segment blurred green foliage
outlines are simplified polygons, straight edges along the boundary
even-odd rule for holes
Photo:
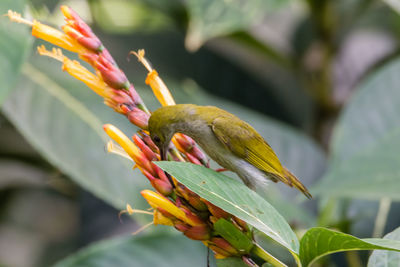
[[[233,113],[252,124],[266,138],[285,165],[310,187],[317,200],[305,203],[289,189],[273,185],[266,194],[266,198],[289,222],[298,234],[313,225],[332,227],[347,233],[370,236],[381,198],[388,198],[392,208],[388,216],[380,207],[381,220],[376,220],[375,228],[387,233],[400,224],[398,204],[400,185],[398,129],[400,115],[397,84],[400,18],[395,6],[372,0],[256,0],[252,1],[194,0],[179,1],[133,0],[6,1],[0,3],[2,15],[11,9],[29,14],[28,9],[37,18],[51,24],[60,24],[59,4],[68,4],[92,23],[92,27],[126,73],[148,106],[153,110],[159,106],[144,82],[145,72],[135,59],[126,60],[129,51],[143,48],[178,102],[216,105]],[[0,216],[0,235],[9,237],[13,242],[0,240],[0,264],[12,266],[47,266],[89,241],[70,240],[65,236],[78,236],[79,228],[61,224],[60,232],[68,233],[58,239],[47,236],[25,257],[28,261],[9,262],[3,246],[22,243],[8,233],[18,232],[22,236],[45,235],[25,222],[22,226],[14,223],[20,219],[10,214],[9,210],[18,209],[15,196],[32,197],[29,192],[44,192],[44,203],[61,202],[67,206],[82,209],[82,215],[75,211],[65,212],[72,220],[85,219],[84,204],[75,183],[120,210],[127,202],[139,208],[146,207],[138,192],[149,185],[137,170],[132,172],[127,161],[104,153],[105,136],[101,130],[101,123],[113,123],[130,135],[136,131],[126,120],[105,107],[99,98],[81,84],[60,71],[60,64],[34,54],[26,60],[32,41],[25,26],[13,24],[3,18],[0,22],[0,102],[4,100],[0,130]],[[136,258],[138,266],[143,266],[142,254],[158,245],[157,253],[152,253],[153,261],[168,265],[164,259],[183,248],[188,251],[174,264],[181,266],[190,261],[205,259],[205,251],[195,255],[199,244],[181,238],[144,236],[103,243],[62,262],[60,266],[97,266],[111,262],[126,265],[140,251]],[[334,257],[320,261],[322,265],[351,266],[365,265],[368,258],[361,254],[346,254],[346,258]],[[368,266],[380,266],[382,254],[396,252],[374,252]],[[51,248],[52,241],[64,244],[58,252]],[[175,244],[174,251],[167,249],[169,243]],[[137,216],[139,223],[149,219]],[[399,240],[398,235],[393,234],[388,237]],[[369,227],[358,227],[364,223]]]

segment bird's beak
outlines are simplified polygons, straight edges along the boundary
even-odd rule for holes
[[[168,148],[169,147],[165,147],[163,146],[159,148],[160,150],[160,156],[162,161],[167,160]]]
[[[161,160],[162,161],[168,160],[167,156],[168,152],[169,145],[165,147],[163,146],[159,147]],[[166,175],[173,188],[175,188],[175,185],[172,178],[169,174],[170,173],[165,172]]]

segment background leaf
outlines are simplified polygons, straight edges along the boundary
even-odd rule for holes
[[[167,267],[171,266],[182,267],[187,266],[188,262],[193,266],[206,266],[207,260],[207,249],[199,242],[190,240],[183,236],[159,235],[148,235],[146,236],[138,236],[119,238],[100,242],[90,246],[58,263],[53,267],[106,267],[110,266],[129,267],[155,266],[162,267]]]
[[[400,251],[400,242],[387,239],[372,238],[360,239],[350,235],[325,228],[316,227],[308,230],[302,238],[300,242],[300,257],[302,264],[306,267],[312,265],[315,261],[324,256],[332,253],[355,250],[370,250],[379,249]]]
[[[29,33],[29,28],[24,25],[19,25],[16,23],[10,22],[7,17],[2,16],[0,20],[0,44],[0,105],[3,101],[8,93],[15,85],[19,76],[20,69],[30,49],[32,39]],[[22,13],[23,13],[25,7],[26,1],[22,0],[2,0],[0,3],[0,14],[6,14],[9,9]]]
[[[388,5],[394,10],[399,13],[400,13],[400,2],[397,0],[383,0],[383,2],[384,2]]]
[[[74,98],[66,88],[71,88],[76,83],[63,84],[67,87],[62,87],[43,72],[27,63],[24,68],[22,77],[17,87],[10,95],[3,107],[3,111],[24,136],[28,139],[33,146],[53,164],[72,177],[74,181],[104,200],[118,208],[123,208],[127,202],[137,206],[147,207],[139,193],[144,186],[146,182],[144,177],[133,172],[128,166],[133,164],[105,152],[104,146],[107,139],[102,130],[102,121],[82,104],[81,99]],[[76,91],[89,92],[82,84],[77,83]]]
[[[227,35],[236,31],[243,30],[251,26],[260,21],[265,14],[270,10],[272,10],[282,3],[282,1],[270,0],[238,1],[240,0],[229,1],[219,0],[206,0],[202,1],[192,0],[185,1],[189,15],[189,19],[188,32],[186,38],[186,47],[190,50],[196,50],[206,41],[214,37]]]
[[[392,251],[374,251],[371,255],[368,262],[368,267],[394,267],[399,266],[400,260],[400,252]],[[384,236],[385,239],[388,239],[400,241],[400,227],[399,227],[392,232]]]
[[[379,70],[362,83],[341,116],[334,133],[332,144],[332,153],[331,164],[327,174],[314,190],[321,195],[333,195],[357,198],[368,198],[375,199],[385,197],[400,199],[400,185],[399,181],[400,175],[400,159],[397,154],[400,149],[400,91],[398,90],[400,65],[400,60],[397,59]]]
[[[193,164],[184,162],[171,162],[163,161],[155,163],[161,168],[166,171],[191,190],[215,205],[245,221],[259,230],[263,232],[274,240],[293,252],[298,253],[299,246],[298,241],[296,236],[282,216],[265,200],[256,193],[248,188],[242,183],[208,168]]]

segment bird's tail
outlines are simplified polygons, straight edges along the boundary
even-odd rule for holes
[[[307,188],[298,180],[296,176],[292,174],[289,170],[284,167],[283,168],[283,173],[286,179],[281,181],[283,181],[286,184],[292,187],[294,187],[296,188],[304,194],[307,198],[311,199],[312,197]]]

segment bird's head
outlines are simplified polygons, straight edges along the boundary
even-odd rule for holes
[[[168,152],[168,148],[171,140],[174,134],[178,132],[182,133],[187,134],[187,130],[194,127],[194,119],[198,114],[198,106],[190,104],[180,104],[176,105],[162,107],[154,111],[151,116],[148,123],[148,129],[150,133],[151,138],[160,150],[161,159],[165,160]]]
[[[169,116],[169,110],[165,108],[161,108],[155,111],[154,111],[149,120],[148,127],[150,134],[151,139],[160,150],[161,160],[166,160],[168,152],[168,148],[171,140],[174,134],[175,134],[175,130],[173,126],[174,124],[172,120],[173,116]]]

